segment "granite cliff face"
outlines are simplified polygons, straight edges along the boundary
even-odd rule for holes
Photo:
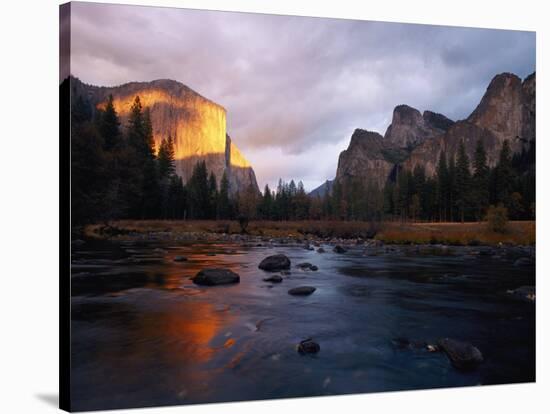
[[[422,115],[418,110],[407,105],[398,105],[393,112],[392,122],[388,127],[384,136],[385,144],[400,148],[412,148],[422,143],[427,140],[443,133],[449,129],[453,122],[444,116],[430,111],[426,111]]]
[[[356,129],[353,134],[348,148],[340,153],[335,181],[341,181],[347,178],[359,178],[382,187],[393,167],[392,163],[388,161],[386,151],[388,147],[383,136],[377,133],[360,129]]]
[[[467,121],[481,127],[489,130],[496,136],[500,144],[505,140],[509,140],[514,150],[521,150],[522,140],[529,138],[522,135],[528,128],[527,110],[526,106],[534,105],[534,87],[530,94],[530,85],[524,85],[519,77],[513,74],[506,73],[495,76],[489,85],[486,92],[478,106],[467,119]]]
[[[73,77],[72,84],[75,93],[84,93],[95,108],[102,108],[111,94],[123,128],[127,125],[128,117],[135,97],[139,95],[143,108],[150,108],[155,144],[158,149],[162,139],[172,136],[174,143],[176,166],[176,173],[182,177],[184,182],[188,180],[196,163],[204,160],[209,171],[214,172],[219,182],[225,171],[230,182],[230,190],[234,193],[251,185],[258,190],[254,171],[244,156],[227,135],[226,126],[226,110],[221,106],[205,98],[186,86],[176,81],[164,79],[147,82],[133,82],[115,87],[101,87],[86,85]]]
[[[523,81],[514,74],[502,73],[493,78],[479,104],[467,119],[455,122],[440,114],[426,110],[422,115],[418,110],[406,105],[399,105],[394,109],[391,123],[383,137],[377,133],[358,129],[353,133],[349,147],[340,154],[335,181],[341,180],[345,177],[353,177],[383,185],[397,166],[412,170],[417,165],[423,166],[428,176],[434,175],[441,151],[445,152],[448,157],[456,155],[461,141],[464,141],[466,152],[472,160],[477,142],[481,139],[486,150],[488,165],[493,166],[497,163],[503,140],[509,140],[513,151],[521,151],[524,146],[535,139],[536,131],[536,73],[531,74]],[[321,187],[311,193],[316,196]]]
[[[403,166],[410,169],[419,164],[425,166],[427,175],[434,175],[440,152],[444,150],[447,156],[454,156],[457,151],[460,141],[464,141],[467,154],[473,160],[477,140],[482,139],[486,150],[488,164],[493,167],[497,162],[500,150],[504,140],[508,140],[514,152],[521,151],[523,147],[535,138],[536,118],[535,97],[536,77],[534,73],[528,77],[522,82],[520,78],[510,73],[502,73],[493,78],[479,104],[468,118],[453,125],[443,134],[425,142],[413,150]]]

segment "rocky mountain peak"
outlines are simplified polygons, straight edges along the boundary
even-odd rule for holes
[[[355,129],[350,141],[349,149],[357,147],[363,147],[367,146],[379,148],[383,146],[383,138],[378,132],[361,129]]]
[[[523,112],[524,94],[523,87],[521,79],[516,75],[509,73],[502,73],[495,76],[490,83],[478,106],[466,120],[482,128],[492,131],[501,143],[505,140],[510,140],[513,149],[516,150],[521,147],[520,139],[523,132],[524,110]]]
[[[425,122],[433,127],[442,131],[447,131],[455,122],[440,113],[431,112],[433,111],[426,110],[423,114],[423,118]]]
[[[444,132],[452,125],[452,121],[442,115],[429,111],[425,111],[423,115],[418,110],[407,105],[399,105],[394,108],[392,119],[392,123],[389,125],[384,137],[388,144],[400,148],[412,148],[420,144],[426,140]]]

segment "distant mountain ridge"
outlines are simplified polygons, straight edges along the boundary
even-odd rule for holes
[[[457,153],[460,142],[464,142],[467,155],[472,159],[477,141],[481,139],[487,152],[487,161],[489,166],[495,166],[504,139],[509,141],[513,152],[519,152],[530,142],[536,140],[536,74],[534,73],[521,80],[516,74],[502,73],[495,76],[489,84],[479,104],[466,119],[455,122],[440,114],[428,110],[423,113],[407,105],[399,105],[395,107],[391,123],[383,137],[377,132],[356,129],[352,135],[348,148],[340,153],[336,175],[334,181],[340,181],[347,177],[368,181],[382,187],[396,168],[403,168],[411,170],[417,165],[423,166],[428,176],[434,176],[441,151],[445,152],[448,156],[453,156]],[[311,192],[310,195],[317,195],[324,184]]]
[[[224,107],[202,96],[185,85],[174,80],[162,79],[146,82],[132,82],[113,87],[96,86],[85,84],[77,78],[71,77],[71,96],[85,95],[94,108],[102,108],[106,103],[109,95],[113,95],[114,106],[120,118],[122,127],[126,127],[129,113],[135,97],[139,95],[142,106],[150,110],[153,127],[153,133],[156,149],[162,140],[171,136],[174,141],[176,172],[185,182],[190,178],[194,165],[199,161],[205,161],[208,170],[214,173],[219,183],[225,171],[228,178],[231,192],[235,193],[251,186],[259,191],[253,168],[228,134],[226,128],[226,111]]]

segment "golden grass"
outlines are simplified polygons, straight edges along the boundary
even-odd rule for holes
[[[500,243],[518,245],[534,245],[536,240],[536,228],[535,221],[516,221],[508,223],[507,231],[503,233],[498,233],[490,230],[485,222],[465,223],[385,223],[376,238],[386,243],[405,244],[432,244],[437,243],[455,245],[496,245]]]
[[[477,223],[402,223],[386,222],[375,225],[366,222],[318,221],[253,221],[248,224],[247,233],[252,236],[302,238],[306,236],[321,238],[368,238],[374,236],[385,243],[402,244],[495,245],[501,243],[519,245],[535,245],[535,221],[517,221],[508,223],[508,230],[504,233],[497,233],[489,230],[485,222]],[[144,233],[151,232],[168,232],[175,237],[185,233],[238,234],[241,230],[238,222],[207,220],[202,221],[188,220],[120,220],[110,223],[113,227],[128,232]],[[86,226],[85,233],[88,237],[103,237],[98,230],[104,225],[97,224]]]

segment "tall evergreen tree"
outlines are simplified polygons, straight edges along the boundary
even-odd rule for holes
[[[100,116],[100,125],[99,129],[104,141],[104,147],[106,151],[111,151],[120,145],[120,123],[113,101],[113,96],[110,94],[106,105]]]
[[[511,199],[510,197],[512,192],[515,177],[516,179],[512,165],[512,158],[509,140],[504,140],[499,156],[499,160],[497,165],[494,170],[494,194],[495,202],[504,204],[505,207],[510,207]]]
[[[476,218],[479,222],[482,219],[489,204],[489,168],[487,164],[487,158],[485,149],[482,140],[480,139],[476,142],[476,147],[473,166],[474,170],[472,180],[472,187],[473,201],[476,208]]]
[[[260,217],[266,220],[272,219],[273,200],[271,191],[268,184],[266,184],[263,194],[262,199],[260,203],[259,210]]]
[[[173,140],[171,136],[169,136],[168,139],[163,139],[159,147],[159,150],[157,155],[159,176],[160,179],[169,178],[175,173],[175,157],[173,144]]]
[[[436,172],[437,180],[437,201],[439,212],[439,221],[446,221],[447,217],[449,194],[450,190],[449,173],[447,164],[447,160],[445,152],[442,149],[439,159]]]
[[[215,175],[212,171],[209,176],[208,183],[208,209],[207,218],[211,219],[215,219],[217,214],[218,194],[217,184],[217,180]]]
[[[461,222],[464,222],[467,208],[469,203],[470,187],[470,169],[469,160],[465,148],[464,141],[462,140],[459,145],[456,164],[455,181],[456,195],[456,199],[455,201],[460,219]]]
[[[188,197],[189,217],[195,219],[206,219],[208,213],[210,200],[209,196],[208,175],[207,169],[205,161],[200,161],[195,164],[191,177],[187,185],[188,193]]]
[[[229,219],[232,214],[231,202],[229,192],[229,181],[227,177],[226,171],[224,171],[220,183],[220,189],[218,195],[217,210],[217,214],[220,219]]]

